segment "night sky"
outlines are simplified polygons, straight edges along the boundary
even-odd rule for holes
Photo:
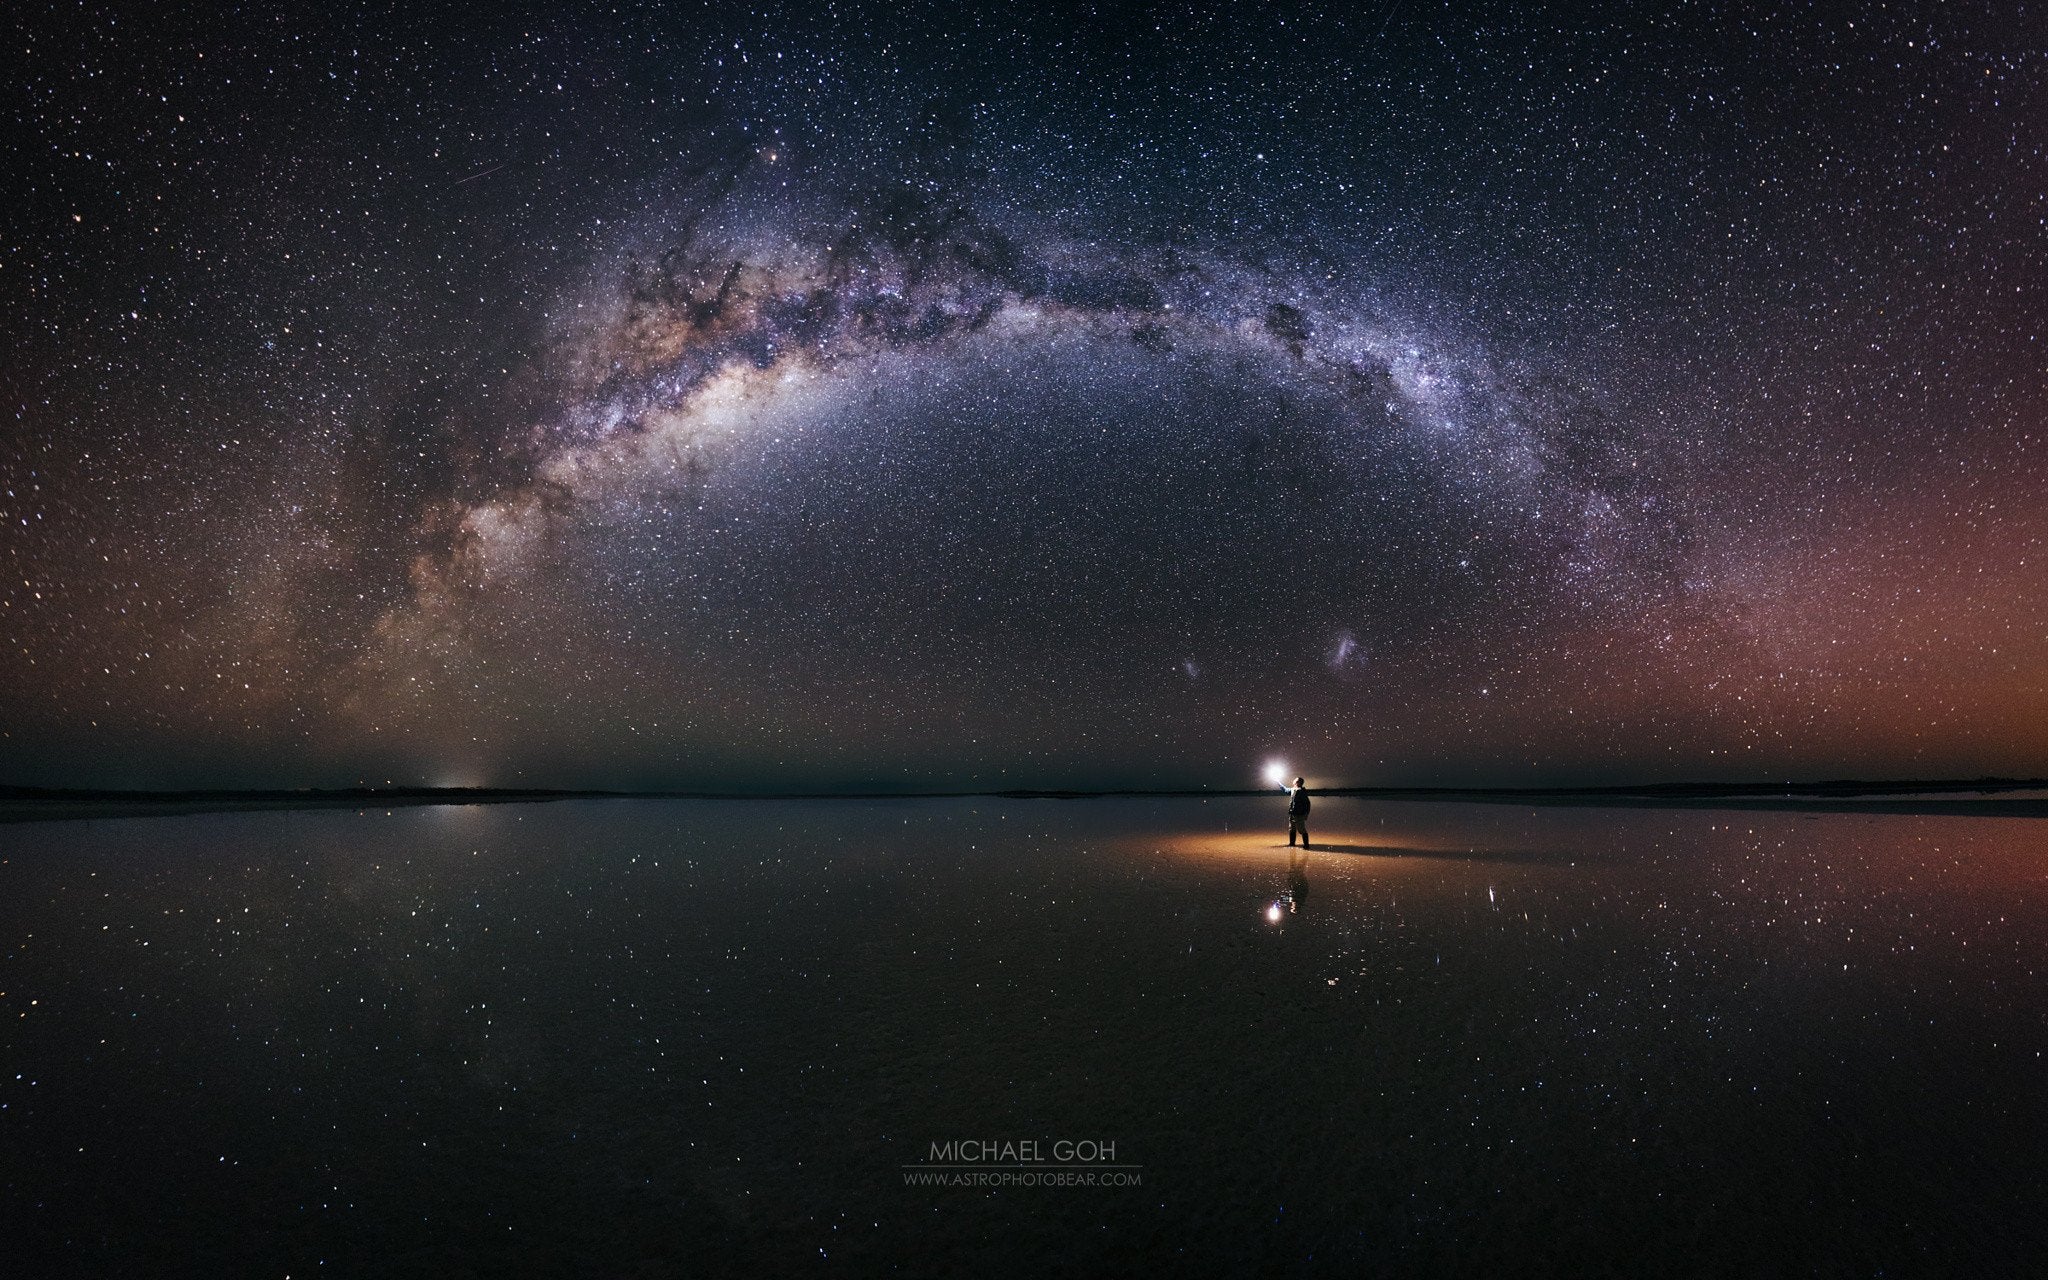
[[[430,10],[434,7],[10,5],[0,149],[10,180],[0,227],[0,638],[0,781],[63,785],[280,786],[370,783],[741,788],[1250,785],[1277,754],[1323,785],[2041,774],[2048,758],[2048,9],[2032,4],[1359,4],[1317,8],[1004,6],[994,15],[912,4]]]

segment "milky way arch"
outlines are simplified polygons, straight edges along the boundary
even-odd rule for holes
[[[1588,397],[1531,364],[1506,361],[1470,339],[1396,319],[1372,301],[1369,263],[1344,272],[1253,265],[1179,247],[1084,239],[1038,222],[1016,227],[917,184],[856,197],[792,199],[757,155],[684,181],[667,202],[684,213],[641,233],[557,335],[551,358],[570,369],[559,407],[520,439],[515,472],[434,513],[435,548],[412,565],[409,597],[378,622],[369,665],[409,683],[462,652],[478,598],[515,582],[588,512],[684,490],[724,467],[758,415],[805,402],[829,425],[841,397],[883,368],[901,371],[1082,340],[1082,365],[1176,359],[1202,366],[1211,385],[1234,377],[1307,404],[1338,432],[1332,467],[1300,483],[1351,493],[1375,478],[1349,463],[1393,449],[1411,463],[1397,482],[1431,487],[1483,512],[1515,547],[1507,573],[1586,605],[1629,601],[1669,574],[1684,537],[1683,510],[1640,471],[1641,441],[1625,438]],[[1326,626],[1313,643],[1350,656],[1359,642],[1344,626]]]

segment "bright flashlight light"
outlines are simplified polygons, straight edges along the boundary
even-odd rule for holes
[[[1284,762],[1276,760],[1268,763],[1265,769],[1264,775],[1269,784],[1280,785],[1286,781],[1287,768]]]
[[[1271,923],[1278,923],[1282,918],[1282,909],[1280,903],[1276,902],[1267,907],[1266,918]]]

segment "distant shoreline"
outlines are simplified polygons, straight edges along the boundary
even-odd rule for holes
[[[776,793],[419,787],[152,791],[0,786],[0,823],[274,810],[456,806],[588,800],[808,801],[962,799],[1051,800],[1271,797],[1278,789],[1024,789],[887,792],[828,791]],[[1313,795],[1394,801],[1580,807],[1701,808],[2034,817],[2048,816],[2048,798],[2010,796],[2015,791],[2048,791],[2048,779],[1981,778],[1964,780],[1835,780],[1806,783],[1674,783],[1586,787],[1505,788],[1491,787],[1336,787],[1312,790]]]

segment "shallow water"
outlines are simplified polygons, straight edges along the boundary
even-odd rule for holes
[[[1313,854],[1289,854],[1279,800],[612,802],[194,816],[0,827],[0,1219],[21,1274],[710,1274],[749,1270],[1060,1273],[1174,1266],[1201,1271],[1928,1272],[1974,1263],[2010,1273],[2048,1246],[2037,1141],[2048,1128],[2048,820],[1318,800]],[[1095,1185],[927,1186],[936,1143],[1036,1141],[1015,1151]]]

